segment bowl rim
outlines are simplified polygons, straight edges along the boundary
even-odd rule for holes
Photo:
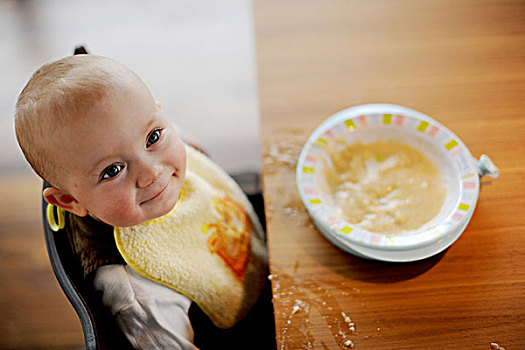
[[[471,218],[476,206],[479,194],[479,178],[474,160],[470,152],[460,138],[442,124],[427,115],[407,107],[391,104],[374,103],[354,106],[338,111],[323,121],[312,133],[301,149],[296,168],[296,182],[301,199],[314,223],[323,234],[330,234],[338,240],[370,249],[389,250],[406,250],[420,248],[434,243],[461,227],[463,231]],[[357,123],[360,117],[370,121],[373,115],[375,119],[383,117],[383,124],[391,124],[393,116],[398,120],[415,120],[419,122],[418,131],[433,139],[431,143],[438,144],[434,138],[437,133],[444,139],[448,154],[459,168],[460,180],[458,199],[455,207],[447,216],[431,227],[398,234],[388,234],[371,232],[357,227],[330,213],[328,206],[324,205],[320,199],[316,197],[315,189],[309,188],[312,184],[315,172],[315,157],[312,150],[320,149],[315,144],[321,141],[327,142],[326,138],[327,132],[344,123],[352,131],[371,126],[365,122],[362,126]],[[401,124],[402,128],[407,124]]]

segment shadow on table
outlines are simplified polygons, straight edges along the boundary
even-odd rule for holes
[[[348,268],[344,270],[340,269],[335,270],[336,273],[343,275],[347,278],[373,283],[392,283],[402,281],[409,280],[425,273],[437,264],[445,255],[447,250],[436,255],[419,261],[403,263],[392,263],[363,259],[348,255]]]
[[[333,245],[318,231],[318,237],[320,241],[315,243],[310,241],[307,247],[304,242],[296,241],[299,246],[303,246],[303,252],[312,252],[312,245],[317,245],[317,249],[325,250],[323,254],[313,254],[307,253],[310,257],[315,259],[322,265],[336,273],[345,277],[346,279],[363,281],[373,283],[393,283],[401,281],[409,280],[423,274],[433,268],[445,255],[448,249],[446,249],[440,253],[428,258],[417,261],[401,263],[389,262],[385,262],[360,258],[345,252]]]

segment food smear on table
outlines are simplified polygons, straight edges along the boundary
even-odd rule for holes
[[[315,281],[309,278],[304,278],[296,280],[273,265],[271,266],[272,274],[268,277],[272,282],[273,303],[281,310],[281,314],[276,314],[276,318],[281,320],[280,325],[276,330],[278,350],[287,350],[292,341],[304,349],[316,349],[320,342],[325,349],[327,345],[334,345],[341,349],[351,349],[355,346],[353,338],[357,334],[355,322],[350,317],[340,306],[334,294],[322,286],[326,281]],[[324,318],[327,329],[311,327],[310,316]],[[315,338],[315,334],[319,332],[324,335],[331,335],[333,344],[326,344],[321,340]]]
[[[295,138],[291,135],[281,135],[280,139],[273,142],[269,142],[269,145],[268,149],[263,151],[263,163],[265,174],[272,174],[289,171],[296,168],[297,163],[297,159],[303,145],[302,141]]]
[[[489,345],[491,346],[491,350],[507,350],[502,346],[497,343],[493,342]]]
[[[447,194],[443,178],[435,164],[420,151],[406,144],[394,140],[373,142],[365,144],[358,142],[349,144],[344,137],[340,137],[324,147],[330,157],[330,161],[326,161],[323,171],[328,191],[333,198],[335,214],[342,219],[362,229],[372,232],[394,234],[416,229],[428,222],[440,212]]]

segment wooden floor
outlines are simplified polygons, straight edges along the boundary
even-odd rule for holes
[[[74,310],[57,283],[48,258],[42,227],[40,200],[42,182],[32,174],[20,176],[0,176],[0,191],[4,200],[0,205],[0,297],[0,349],[82,349],[84,342],[81,326]]]

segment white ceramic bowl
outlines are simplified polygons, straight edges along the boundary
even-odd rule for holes
[[[370,104],[352,107],[341,111],[328,118],[314,131],[305,144],[299,156],[296,175],[299,192],[303,202],[318,229],[326,238],[341,249],[358,256],[377,260],[403,262],[423,259],[438,253],[450,246],[461,234],[467,225],[474,211],[479,193],[479,176],[488,173],[497,178],[497,169],[485,155],[478,165],[462,141],[448,129],[428,116],[408,108],[395,105],[381,104]],[[348,143],[359,142],[366,144],[371,142],[392,140],[404,143],[417,149],[429,158],[439,168],[444,180],[447,193],[444,203],[439,213],[430,221],[415,230],[394,234],[370,232],[345,221],[334,213],[332,195],[321,190],[323,180],[323,157],[329,157],[320,144],[328,144],[342,134]]]

